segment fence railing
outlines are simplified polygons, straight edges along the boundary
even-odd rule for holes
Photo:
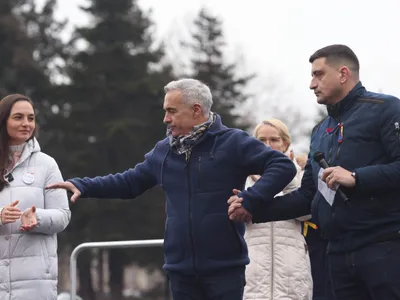
[[[77,246],[72,252],[70,258],[70,292],[71,300],[76,300],[77,282],[77,258],[80,253],[84,250],[89,249],[104,249],[127,248],[134,248],[155,247],[159,247],[163,246],[164,239],[154,239],[150,240],[144,240],[122,241],[117,241],[95,242],[91,242],[83,243]]]

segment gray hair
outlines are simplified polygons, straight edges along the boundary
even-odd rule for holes
[[[197,103],[201,106],[203,110],[205,115],[209,114],[213,103],[212,96],[210,89],[207,85],[198,80],[189,78],[184,78],[186,79],[181,79],[176,81],[172,81],[167,84],[164,88],[165,93],[176,90],[180,91],[182,94],[184,103],[188,104],[192,104]]]

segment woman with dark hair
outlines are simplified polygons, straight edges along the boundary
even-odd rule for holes
[[[40,147],[35,137],[36,126],[35,121],[35,114],[33,102],[26,96],[18,94],[13,94],[7,96],[0,101],[0,275],[0,299],[53,300],[57,299],[57,277],[58,273],[57,250],[57,234],[66,228],[70,219],[70,213],[67,195],[64,190],[44,190],[46,185],[64,180],[54,159],[40,151]]]

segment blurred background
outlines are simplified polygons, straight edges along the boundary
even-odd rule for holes
[[[210,86],[214,99],[213,111],[219,113],[226,125],[251,131],[255,124],[264,119],[273,117],[280,118],[288,125],[292,135],[295,155],[307,151],[311,129],[325,114],[325,110],[317,105],[313,93],[309,91],[310,69],[308,58],[316,50],[329,44],[340,43],[349,45],[359,57],[361,64],[361,80],[368,89],[400,96],[400,43],[398,38],[400,2],[387,0],[358,3],[354,1],[296,0],[271,1],[267,0],[201,0],[0,0],[0,97],[17,92],[29,95],[36,104],[40,143],[43,150],[57,160],[65,178],[101,175],[123,171],[141,161],[154,144],[165,136],[165,127],[162,123],[163,86],[171,80],[190,76],[201,80]],[[72,220],[66,231],[59,235],[59,292],[69,291],[69,257],[73,248],[84,242],[93,241],[156,239],[163,237],[165,216],[164,197],[160,189],[156,188],[132,201],[98,200],[79,201],[71,206]],[[162,270],[163,254],[161,247],[129,250],[101,250],[85,251],[78,258],[78,293],[84,300],[121,299],[164,299],[165,277]]]

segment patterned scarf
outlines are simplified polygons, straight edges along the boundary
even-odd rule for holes
[[[216,117],[215,113],[210,112],[209,119],[205,122],[201,124],[194,127],[191,133],[187,135],[181,136],[174,138],[171,133],[171,130],[168,126],[166,134],[169,138],[169,143],[173,151],[178,155],[186,153],[191,150],[194,145],[199,138],[208,130],[215,121]]]

